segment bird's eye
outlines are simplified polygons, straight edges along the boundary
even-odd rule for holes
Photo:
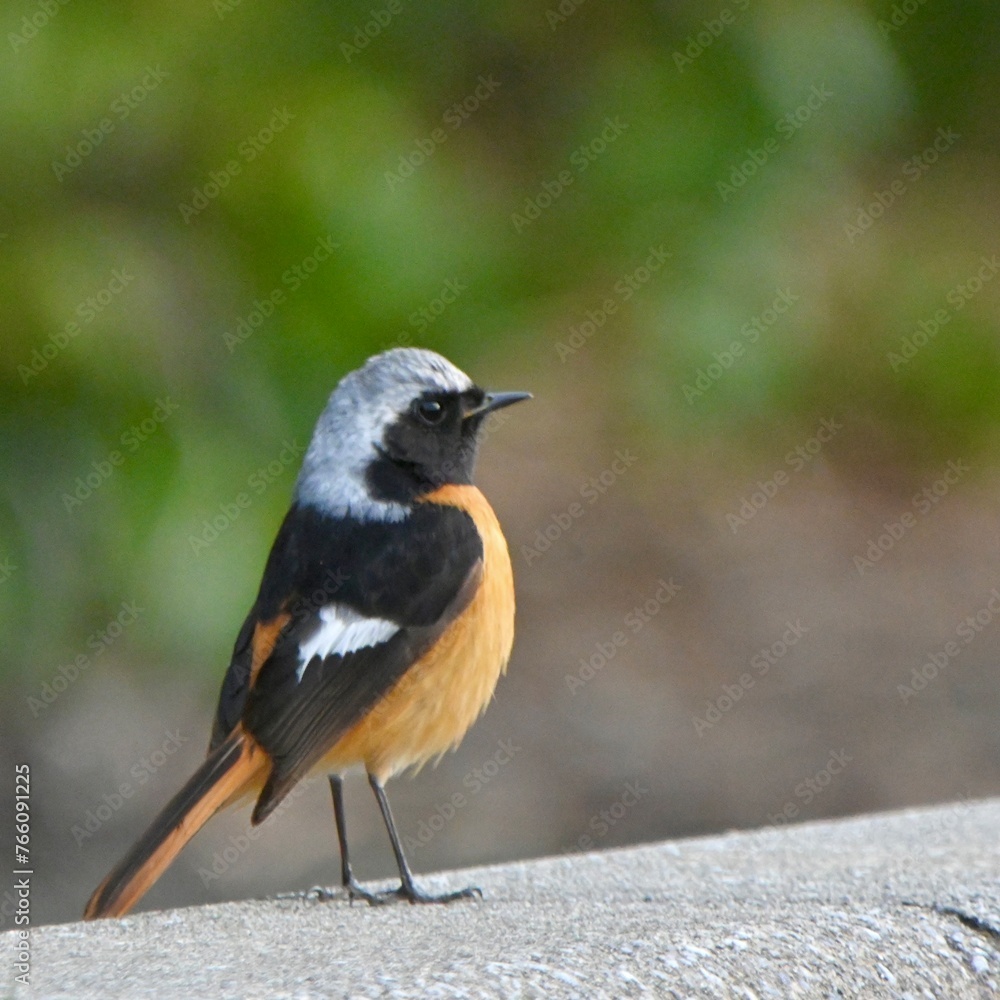
[[[445,414],[445,410],[441,403],[435,400],[421,400],[416,404],[415,409],[417,415],[422,422],[427,425],[432,426],[440,424]]]

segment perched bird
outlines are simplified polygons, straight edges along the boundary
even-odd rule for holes
[[[438,896],[423,893],[413,882],[383,787],[388,778],[454,748],[484,709],[510,656],[514,631],[514,589],[508,548],[493,509],[472,482],[479,433],[488,414],[531,396],[527,393],[486,393],[440,354],[402,347],[379,354],[341,380],[319,418],[294,489],[293,502],[271,550],[256,599],[238,635],[220,695],[207,759],[92,895],[84,914],[87,919],[127,914],[212,814],[249,794],[257,795],[251,823],[262,823],[304,774],[322,768],[329,774],[341,857],[342,883],[350,896],[376,904],[398,897],[414,903],[445,902],[479,893],[471,888]],[[356,881],[349,861],[341,782],[344,771],[360,763],[366,770],[392,843],[401,881],[399,890],[371,893]]]

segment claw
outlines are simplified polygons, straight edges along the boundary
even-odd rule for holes
[[[388,901],[386,893],[373,893],[365,889],[358,883],[352,879],[351,882],[344,886],[348,894],[351,906],[357,900],[362,900],[373,906],[383,905]]]
[[[469,887],[464,889],[437,895],[426,893],[411,885],[410,887],[402,886],[394,891],[394,895],[413,904],[447,904],[462,899],[483,899],[483,892],[477,887]]]

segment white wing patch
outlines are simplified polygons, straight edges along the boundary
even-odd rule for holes
[[[300,664],[297,670],[297,679],[301,682],[306,667],[315,655],[322,659],[331,655],[345,655],[351,652],[385,642],[400,630],[396,623],[383,619],[366,617],[342,605],[330,604],[320,609],[319,614],[322,624],[312,636],[299,645]]]

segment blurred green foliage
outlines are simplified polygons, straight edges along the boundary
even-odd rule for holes
[[[433,346],[472,370],[498,371],[501,360],[581,388],[581,405],[599,405],[660,443],[687,447],[722,439],[751,454],[785,424],[810,428],[818,417],[848,409],[871,422],[865,449],[839,458],[852,474],[989,451],[1000,412],[996,287],[949,300],[997,247],[999,11],[989,4],[815,2],[636,3],[304,2],[153,0],[144,3],[18,2],[4,8],[0,111],[0,294],[3,304],[0,554],[13,567],[0,584],[6,666],[40,678],[127,599],[155,609],[140,638],[152,663],[223,658],[218,621],[237,622],[252,594],[232,581],[255,581],[298,465],[281,452],[304,435],[338,377],[369,354],[400,342]],[[205,523],[234,505],[253,527],[238,545],[193,546]],[[949,321],[903,364],[888,356],[942,308]],[[772,323],[760,318],[783,289],[794,302]],[[644,280],[640,269],[658,247],[667,262]],[[74,505],[77,477],[97,483]],[[931,158],[936,138],[957,134]]]

